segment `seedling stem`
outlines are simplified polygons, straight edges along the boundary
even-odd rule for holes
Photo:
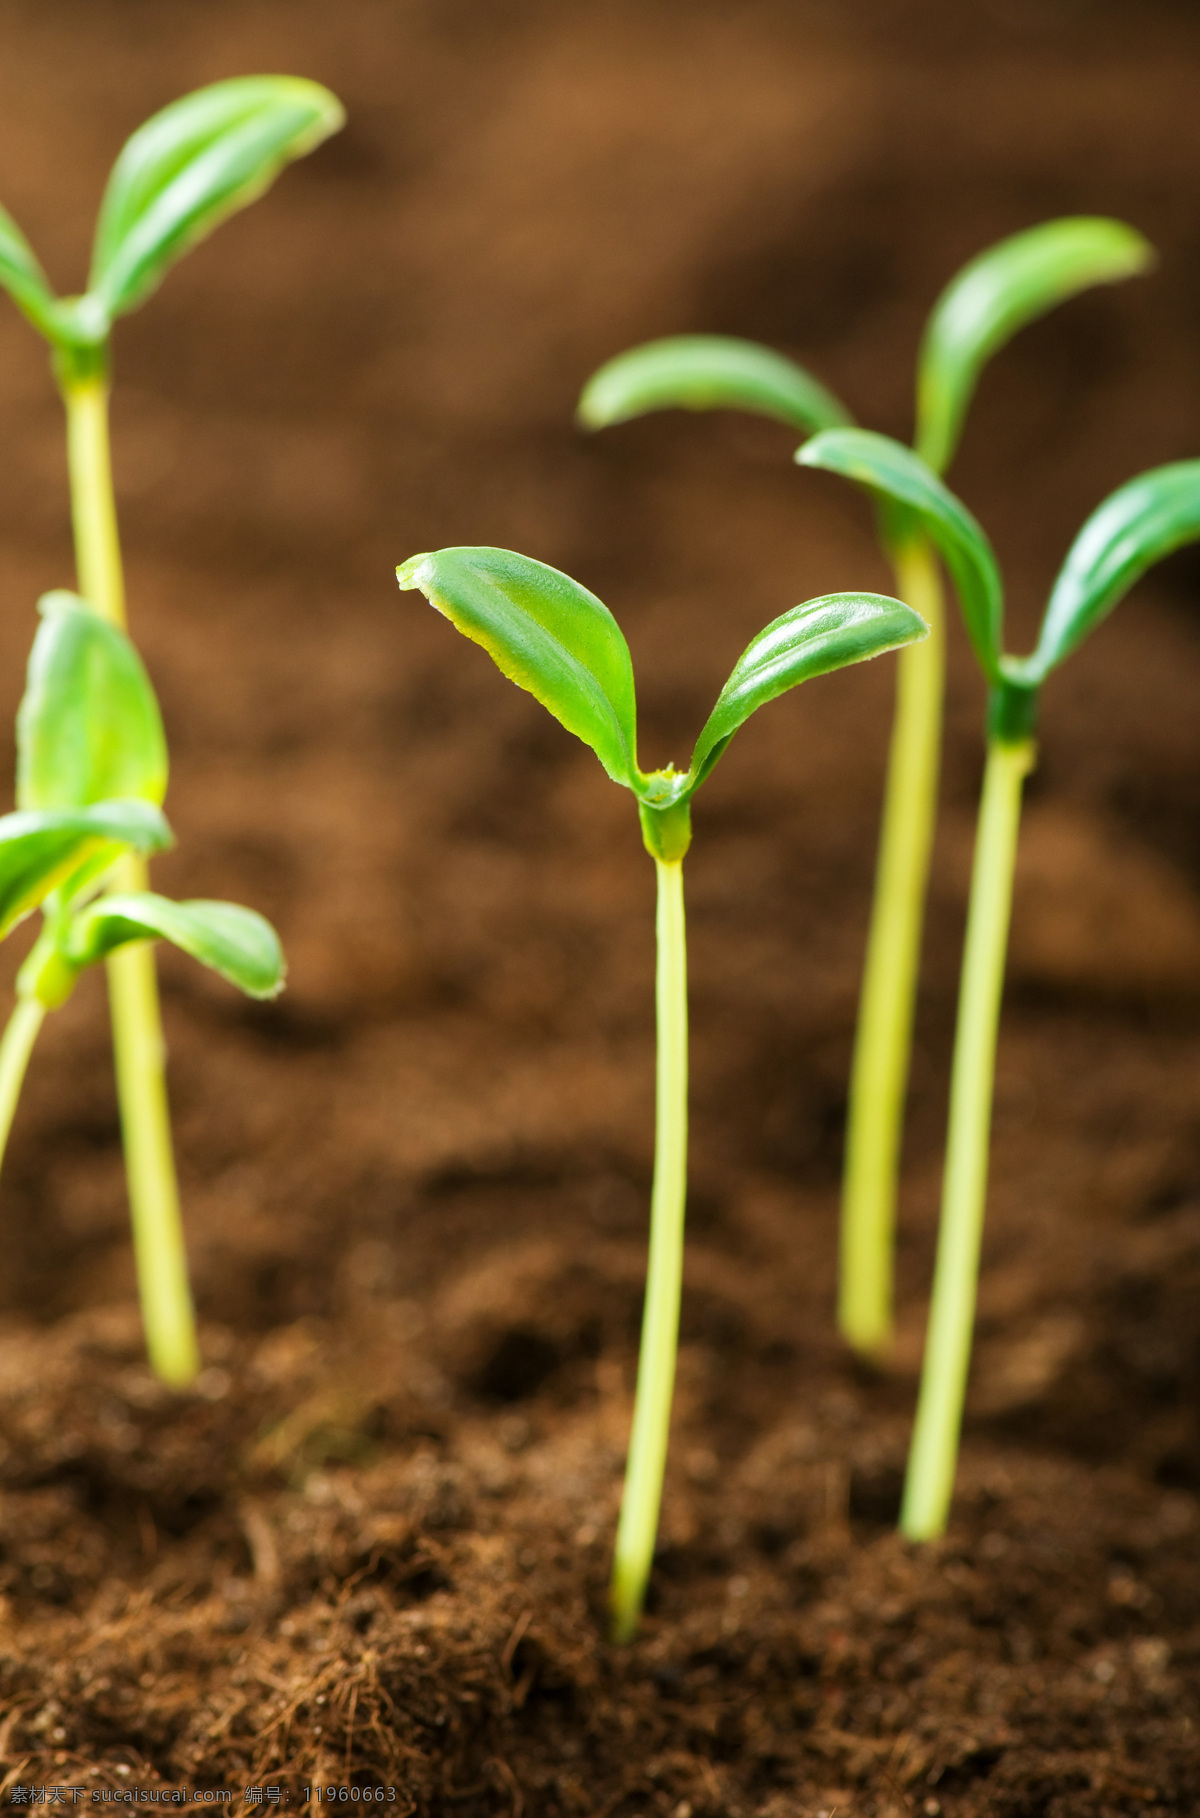
[[[1031,738],[1011,743],[994,738],[989,743],[980,811],[962,969],[952,1073],[942,1207],[925,1358],[900,1521],[901,1531],[912,1540],[929,1540],[944,1532],[952,1497],[972,1337],[987,1184],[994,1069],[1023,785],[1035,762],[1036,746]]]
[[[67,414],[67,439],[72,521],[80,593],[102,617],[124,630],[126,626],[123,573],[112,479],[109,427],[109,386],[106,376],[94,375],[80,380],[60,377],[60,387]]]
[[[899,596],[931,626],[928,638],[899,651],[896,700],[873,901],[850,1088],[839,1278],[839,1325],[850,1344],[863,1354],[879,1354],[889,1342],[892,1323],[892,1264],[899,1151],[907,1086],[925,895],[936,813],[945,658],[942,590],[935,550],[920,534],[906,541],[893,555]]]
[[[166,1383],[181,1385],[193,1380],[200,1365],[171,1135],[165,1076],[165,1053],[153,950],[147,941],[120,947],[107,958],[118,1096],[126,1158],[134,1255],[149,1361]],[[117,869],[117,891],[146,890],[145,861],[124,859]]]
[[[668,862],[656,857],[657,889],[656,1015],[657,1019],[656,1138],[646,1293],[632,1428],[609,1597],[615,1643],[630,1643],[637,1631],[658,1528],[673,1392],[682,1285],[687,1157],[687,1101],[688,1065],[686,949],[682,858]]]
[[[149,1362],[166,1383],[181,1386],[193,1380],[200,1365],[165,1081],[166,1054],[152,945],[138,941],[118,948],[105,960],[109,986],[118,1095],[126,1162],[136,1269]],[[112,478],[106,376],[91,374],[77,381],[64,376],[61,385],[66,414],[73,529],[80,594],[109,622],[125,630],[124,582]],[[146,860],[130,853],[114,868],[113,887],[119,893],[143,892],[149,887]]]

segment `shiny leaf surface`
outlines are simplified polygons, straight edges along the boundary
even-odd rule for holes
[[[698,740],[689,774],[689,793],[705,779],[740,726],[760,706],[804,682],[926,637],[929,627],[908,605],[884,595],[846,593],[823,596],[798,606],[776,619],[754,638],[736,664]]]
[[[861,429],[825,431],[802,447],[795,458],[802,464],[838,473],[862,485],[884,501],[914,514],[941,554],[954,581],[970,639],[986,677],[998,680],[1003,613],[1003,591],[999,570],[988,539],[974,517],[915,453],[883,435]]]
[[[1071,653],[1150,567],[1183,545],[1200,540],[1200,459],[1170,464],[1147,472],[1122,485],[1091,514],[1075,539],[1052,590],[1035,653],[1012,668],[1028,680],[1039,682]]]
[[[308,153],[344,123],[341,105],[330,92],[312,81],[284,76],[254,76],[218,82],[174,102],[147,121],[128,141],[112,170],[97,223],[89,290],[110,319],[137,306],[158,285],[168,266],[227,217],[263,194],[286,164]]]
[[[38,602],[42,620],[30,655],[26,690],[17,718],[17,798],[20,808],[76,807],[109,799],[135,797],[159,804],[165,795],[168,765],[166,744],[156,698],[138,653],[124,633],[92,612],[76,594],[55,591]]]
[[[148,802],[133,800],[98,803],[92,807],[31,812],[19,812],[0,817],[0,938],[94,854],[109,852],[114,859],[123,850],[132,849],[145,854],[171,845],[171,833],[159,809]]]
[[[943,472],[954,452],[978,377],[987,360],[1025,325],[1083,289],[1143,272],[1153,259],[1153,250],[1139,233],[1119,221],[1100,217],[1073,217],[1054,220],[1007,238],[970,261],[945,289],[930,316],[919,357],[916,449],[934,470]]]
[[[130,941],[166,939],[250,995],[259,999],[275,997],[283,986],[286,968],[280,942],[270,923],[255,911],[230,903],[201,900],[175,902],[151,892],[103,895],[73,917],[66,930],[64,957],[79,970]]]
[[[806,434],[853,421],[838,400],[796,363],[771,350],[735,337],[697,335],[666,338],[639,346],[610,360],[595,373],[583,391],[578,408],[580,422],[591,428],[603,427],[661,409],[736,409],[772,417]]]
[[[506,677],[533,694],[567,729],[592,747],[611,778],[633,788],[636,777],[636,714],[633,672],[628,647],[615,619],[598,598],[560,571],[512,551],[468,545],[414,556],[396,570],[401,589],[417,589],[465,636],[482,645]]]

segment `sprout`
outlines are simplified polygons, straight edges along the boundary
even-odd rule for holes
[[[483,646],[507,677],[533,694],[564,726],[592,748],[610,777],[634,793],[646,847],[655,861],[657,878],[657,1010],[656,1139],[646,1297],[632,1431],[611,1585],[612,1632],[619,1642],[632,1639],[640,1619],[658,1524],[674,1377],[682,1273],[687,1137],[687,1033],[686,962],[682,862],[691,840],[691,800],[739,728],[758,707],[808,679],[902,646],[926,634],[924,622],[905,604],[873,594],[839,594],[810,601],[779,617],[754,638],[733,669],[697,741],[688,769],[642,772],[637,764],[635,687],[629,649],[617,623],[601,601],[563,573],[526,557],[492,548],[454,548],[412,557],[396,571],[402,589],[419,589],[464,635]]]
[[[56,297],[32,249],[12,218],[0,209],[0,282],[53,350],[67,382],[104,373],[111,328],[118,317],[138,307],[157,288],[169,266],[228,217],[265,193],[285,164],[307,154],[344,123],[344,112],[333,94],[316,83],[296,77],[258,76],[224,80],[189,94],[158,112],[130,137],[110,173],[97,221],[88,289],[79,297]]]
[[[897,699],[849,1098],[842,1222],[839,1318],[846,1339],[864,1354],[880,1353],[890,1339],[896,1188],[926,887],[936,808],[944,669],[941,586],[928,540],[907,519],[887,519],[880,527],[900,593],[931,625],[931,636],[900,653]],[[1146,268],[1151,251],[1140,235],[1115,220],[1083,217],[1054,220],[1008,238],[979,255],[952,279],[929,317],[918,365],[915,447],[939,473],[952,458],[977,381],[985,362],[1024,325],[1089,285],[1122,279]],[[580,421],[594,429],[665,407],[742,409],[776,419],[809,434],[853,421],[843,405],[801,368],[772,350],[724,336],[686,336],[657,341],[620,355],[600,369],[586,385],[579,404]]]
[[[901,1517],[902,1532],[916,1540],[943,1533],[952,1496],[970,1352],[986,1192],[994,1066],[1023,782],[1036,761],[1035,730],[1041,686],[1149,567],[1185,543],[1200,539],[1200,460],[1153,469],[1125,484],[1098,507],[1079,532],[1053,587],[1035,650],[1024,658],[1003,651],[1003,589],[991,545],[977,522],[917,455],[886,438],[859,430],[836,430],[814,437],[796,457],[805,464],[841,473],[871,490],[887,508],[913,514],[953,575],[973,648],[988,685],[987,761],[980,807],[956,1028],[940,1230],[924,1366]]]
[[[253,76],[218,82],[174,102],[141,126],[124,146],[109,177],[97,222],[88,288],[81,296],[57,298],[21,229],[0,209],[0,283],[51,347],[53,366],[66,409],[71,504],[78,583],[84,604],[116,628],[125,627],[124,583],[111,474],[108,421],[109,342],[114,321],[146,301],[174,262],[223,220],[261,195],[288,162],[305,155],[341,126],[344,116],[337,98],[316,83],[293,77]],[[154,960],[149,946],[124,940],[111,944],[108,972],[132,1218],[137,1232],[160,1231],[159,1243],[180,1259],[169,1285],[174,1305],[156,1317],[170,1337],[166,1352],[147,1333],[152,1365],[170,1382],[187,1381],[199,1367],[187,1280],[163,1066],[163,1045]],[[124,897],[145,893],[147,867],[132,844],[111,877]],[[85,743],[94,735],[80,723],[73,735]],[[166,756],[159,729],[161,777],[165,787]],[[61,724],[52,714],[38,723]]]
[[[18,812],[0,818],[0,938],[35,907],[43,908],[44,926],[17,977],[17,1003],[0,1044],[0,1161],[30,1054],[45,1013],[67,1000],[81,971],[99,960],[165,938],[255,998],[271,998],[282,989],[285,967],[277,935],[262,915],[237,905],[201,900],[178,903],[145,890],[106,891],[114,871],[131,852],[144,855],[173,844],[160,804],[166,787],[166,751],[157,702],[138,654],[126,634],[97,616],[80,597],[61,591],[44,596],[18,720]],[[160,1161],[152,1148],[127,1144],[138,1282],[150,1357],[165,1380],[183,1384],[193,1375],[194,1324],[180,1227],[140,1215],[150,1202],[147,1178]],[[129,1061],[138,1032],[118,1029],[116,1043],[118,1088],[126,1131],[130,1130],[129,1099],[145,1090],[145,1074]]]

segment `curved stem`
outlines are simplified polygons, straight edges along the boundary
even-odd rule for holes
[[[875,1355],[889,1343],[892,1324],[894,1226],[897,1182],[928,871],[936,814],[944,677],[944,612],[936,555],[923,537],[898,552],[896,567],[898,592],[930,624],[929,638],[901,650],[875,887],[861,994],[849,1098],[842,1211],[838,1317],[843,1335],[858,1352]]]
[[[0,1165],[3,1160],[12,1123],[31,1052],[45,1016],[45,1007],[37,998],[19,996],[0,1041]]]
[[[152,946],[141,943],[119,949],[106,960],[122,1127],[140,1298],[151,1367],[167,1382],[178,1386],[192,1380],[200,1366],[171,1136],[165,1077],[165,1050]],[[112,481],[108,425],[108,385],[102,377],[64,385],[73,524],[80,592],[101,616],[125,628],[124,585]],[[113,883],[118,890],[135,891],[147,888],[147,866],[132,854],[118,866]]]
[[[900,1520],[901,1531],[910,1539],[931,1540],[944,1532],[952,1497],[971,1346],[986,1195],[995,1059],[1023,782],[1035,762],[1035,744],[1028,740],[1015,744],[994,741],[989,746],[978,827],[961,981],[951,1084],[948,1133],[939,1239],[922,1377]]]
[[[629,1642],[636,1632],[644,1600],[656,1538],[663,1485],[675,1371],[681,1296],[686,1188],[688,1059],[686,953],[682,862],[655,860],[658,886],[656,1004],[657,1012],[656,1141],[646,1293],[631,1437],[610,1589],[613,1639]]]

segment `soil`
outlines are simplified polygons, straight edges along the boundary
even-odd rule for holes
[[[1192,7],[1057,0],[633,5],[361,0],[9,0],[0,68],[0,184],[58,284],[77,288],[103,170],[140,119],[201,81],[267,67],[313,74],[344,95],[350,127],[184,263],[119,335],[115,433],[133,624],[162,696],[175,760],[162,889],[249,901],[277,920],[292,959],[287,996],[255,1008],[170,954],[162,962],[179,1158],[206,1367],[192,1393],[165,1392],[141,1359],[102,982],[90,978],[44,1033],[6,1162],[0,1214],[0,1775],[4,1787],[211,1789],[395,1788],[391,1811],[546,1818],[1130,1818],[1200,1809],[1200,570],[1181,556],[1146,581],[1050,688],[1025,828],[1002,1042],[978,1340],[954,1520],[945,1543],[914,1549],[893,1533],[928,1295],[958,956],[980,760],[981,690],[959,634],[952,653],[944,788],[905,1160],[897,1346],[876,1374],[848,1362],[832,1324],[839,1149],[893,676],[886,662],[803,689],[746,729],[704,792],[689,864],[693,1046],[691,1227],[676,1417],[652,1600],[636,1646],[607,1646],[602,1605],[631,1401],[652,1141],[652,879],[631,805],[580,747],[390,575],[412,551],[462,541],[512,545],[574,572],[614,608],[634,646],[647,764],[682,755],[747,638],[785,607],[831,587],[887,585],[860,502],[791,464],[788,432],[743,419],[661,417],[585,440],[571,425],[577,388],[600,359],[650,334],[709,329],[764,338],[812,364],[864,420],[903,436],[922,316],[959,262],[1001,234],[1059,212],[1116,212],[1160,246],[1155,276],[1081,299],[1024,334],[987,372],[954,478],[1003,553],[1018,649],[1082,514],[1132,471],[1197,452],[1200,420],[1199,25]],[[0,717],[16,706],[39,591],[71,580],[60,417],[39,347],[9,308],[0,311]]]

